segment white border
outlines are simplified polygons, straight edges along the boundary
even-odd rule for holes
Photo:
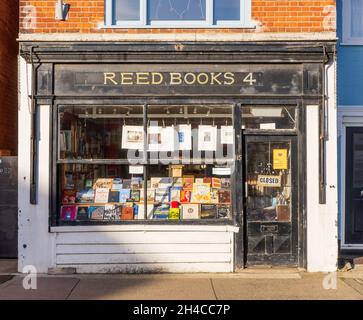
[[[346,160],[346,131],[347,127],[363,127],[363,106],[339,106],[338,111],[338,134],[341,139],[340,144],[341,148],[340,179],[341,190],[340,188],[341,210],[341,249],[348,250],[352,250],[363,249],[363,244],[351,244],[345,243],[345,198],[346,186],[345,182]]]
[[[351,37],[351,0],[345,0],[343,1],[342,2],[342,30],[343,40],[342,45],[363,45],[363,38]]]

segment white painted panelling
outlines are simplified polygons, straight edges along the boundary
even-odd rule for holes
[[[61,233],[57,234],[57,244],[130,244],[143,243],[148,244],[171,243],[182,243],[186,244],[199,243],[230,243],[230,236],[228,232],[85,232],[81,233]]]
[[[193,253],[206,253],[210,252],[215,253],[231,253],[231,244],[177,244],[173,243],[173,244],[120,244],[104,245],[100,244],[88,245],[90,244],[82,245],[83,244],[75,245],[58,245],[56,251],[58,255],[63,254],[97,254],[101,253],[106,254],[113,254],[117,253],[121,254],[126,253]]]

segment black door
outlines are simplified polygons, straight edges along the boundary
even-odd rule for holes
[[[246,265],[280,265],[297,266],[298,260],[298,225],[297,182],[296,137],[266,136],[245,136],[244,146],[245,150],[245,193],[246,247]]]
[[[363,244],[363,128],[355,127],[347,127],[346,146],[346,181],[345,204],[345,244]]]

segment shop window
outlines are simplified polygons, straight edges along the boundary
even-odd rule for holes
[[[292,130],[296,129],[297,121],[297,108],[292,106],[242,106],[242,129],[267,130]]]
[[[184,28],[191,27],[240,27],[249,28],[253,27],[251,20],[251,0],[106,0],[106,26],[147,27],[180,27]]]
[[[93,107],[63,106],[58,108],[58,197],[58,220],[61,224],[76,223],[111,223],[126,220],[177,220],[230,219],[232,215],[232,200],[231,181],[234,170],[234,152],[235,137],[233,129],[233,110],[231,106],[203,105],[175,106],[171,105],[151,105],[147,107],[135,106]]]
[[[363,14],[363,0],[342,0],[343,10],[343,42],[346,44],[354,44],[363,45],[363,22],[362,18]]]

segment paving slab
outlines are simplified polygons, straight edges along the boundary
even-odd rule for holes
[[[0,259],[0,274],[13,274],[17,272],[17,260],[15,259]]]
[[[195,300],[199,299],[206,300],[213,300],[215,297],[210,279],[180,279],[144,278],[142,279],[81,279],[79,283],[70,295],[69,299],[78,300],[103,299],[112,300]]]
[[[66,299],[77,284],[79,280],[75,278],[37,278],[37,290],[25,290],[23,287],[23,277],[18,276],[4,284],[0,288],[0,300],[62,300]]]

